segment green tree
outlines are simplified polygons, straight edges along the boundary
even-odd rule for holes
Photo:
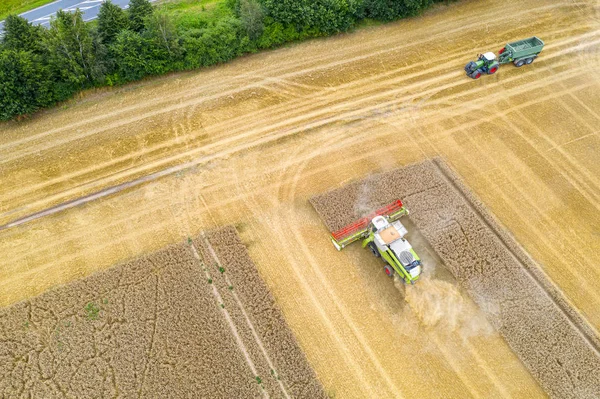
[[[148,0],[131,0],[129,4],[128,13],[129,11],[130,28],[136,32],[140,32],[145,28],[145,22],[146,18],[153,14],[153,8],[151,4]]]
[[[240,0],[239,11],[241,21],[250,39],[255,40],[262,35],[264,28],[264,12],[260,3],[256,0]]]
[[[57,12],[56,17],[51,20],[49,32],[46,41],[49,56],[48,62],[56,76],[61,80],[68,83],[75,88],[79,88],[93,84],[99,74],[99,69],[96,62],[94,41],[88,26],[83,22],[81,10],[72,13],[61,11]]]
[[[0,52],[0,119],[7,120],[18,115],[28,114],[36,110],[40,107],[47,106],[54,102],[54,99],[51,80],[47,70],[43,66],[32,52],[15,50],[10,49]]]
[[[41,48],[41,42],[43,35],[43,27],[30,24],[27,20],[21,17],[13,15],[9,15],[4,22],[4,35],[1,40],[3,47],[7,49],[30,51],[34,51],[39,52]]]
[[[389,21],[400,18],[418,14],[423,9],[429,6],[433,3],[433,0],[365,0],[365,13],[367,17],[385,21]]]
[[[188,31],[182,39],[185,50],[185,68],[189,69],[213,65],[219,63],[228,61],[241,54],[247,48],[249,39],[246,35],[243,35],[243,28],[240,21],[236,18],[231,17],[220,21],[210,28],[202,29],[196,29]]]
[[[348,29],[355,23],[359,16],[362,8],[363,0],[262,0],[262,3],[266,10],[268,15],[278,22],[284,25],[293,25],[299,31],[312,31],[311,35],[322,34],[329,34],[344,31]]]
[[[156,52],[156,58],[168,58],[174,62],[181,54],[178,37],[177,38],[176,30],[171,19],[164,9],[156,9],[146,20],[146,30],[143,35],[151,41]]]
[[[146,28],[142,33],[126,30],[122,31],[117,35],[114,44],[110,46],[110,52],[115,63],[116,77],[110,81],[123,82],[136,80],[148,75],[161,74],[176,69],[181,69],[183,61],[183,52],[171,20],[163,10],[157,10],[146,19]]]
[[[127,15],[120,7],[112,3],[112,1],[108,0],[101,5],[98,15],[98,33],[102,42],[108,44],[114,41],[114,39],[119,32],[129,27],[129,21]]]
[[[126,82],[140,79],[146,75],[146,66],[147,62],[144,50],[147,45],[146,41],[139,32],[124,30],[119,33],[116,37],[114,44],[110,47],[110,51],[113,56],[116,67],[116,76],[115,80],[118,82]]]

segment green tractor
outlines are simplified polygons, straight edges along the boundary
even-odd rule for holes
[[[409,213],[400,200],[395,202],[333,233],[331,238],[334,245],[339,251],[351,243],[361,239],[363,248],[368,247],[375,256],[385,261],[384,272],[392,278],[396,273],[406,284],[414,284],[420,277],[422,270],[422,262],[410,243],[404,238],[408,231],[398,219],[402,216]]]
[[[467,75],[474,79],[480,78],[483,73],[490,75],[498,71],[500,65],[496,58],[495,54],[491,52],[487,52],[479,55],[477,61],[472,61],[467,64],[464,69]]]
[[[506,64],[511,62],[517,67],[530,64],[538,57],[544,46],[544,42],[536,36],[506,44],[506,46],[500,50],[498,60],[493,52],[489,52],[478,55],[477,61],[472,61],[467,64],[464,69],[467,75],[474,79],[478,79],[483,74],[494,74],[498,70],[500,65]]]

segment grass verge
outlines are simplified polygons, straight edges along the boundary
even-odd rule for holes
[[[0,3],[0,20],[4,20],[8,15],[13,14],[20,14],[24,12],[28,11],[46,4],[50,3],[56,0],[2,0]]]

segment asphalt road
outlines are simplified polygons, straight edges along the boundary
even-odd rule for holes
[[[20,15],[34,24],[41,25],[49,27],[51,17],[59,10],[74,11],[78,8],[83,12],[83,20],[88,21],[97,18],[100,6],[105,0],[87,0],[83,1],[79,0],[58,0],[53,2],[21,14]],[[128,7],[129,0],[112,0],[113,3],[124,9]],[[4,21],[0,21],[0,33],[3,29]]]

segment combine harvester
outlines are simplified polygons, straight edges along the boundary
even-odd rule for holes
[[[494,74],[498,70],[500,65],[513,62],[515,66],[520,67],[526,64],[531,64],[542,50],[544,46],[544,42],[536,36],[530,38],[510,43],[500,50],[498,60],[493,52],[489,52],[479,55],[477,61],[471,61],[464,67],[467,76],[477,80],[481,75],[485,73],[489,75]]]
[[[333,233],[331,237],[334,246],[339,250],[354,242],[362,239],[362,248],[368,247],[375,256],[383,258],[386,263],[384,267],[385,273],[391,277],[396,273],[407,283],[413,284],[419,279],[422,269],[420,257],[416,254],[411,245],[404,237],[408,232],[399,220],[401,216],[408,215],[408,211],[399,199],[391,204],[376,211]]]

